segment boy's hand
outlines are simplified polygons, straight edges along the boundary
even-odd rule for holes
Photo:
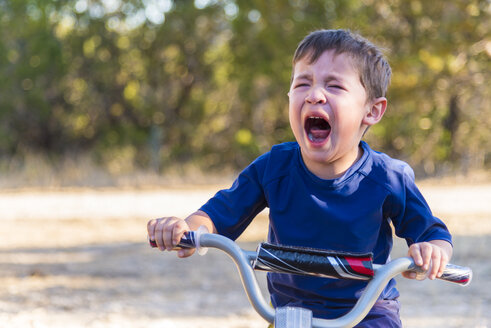
[[[428,273],[428,278],[432,280],[442,275],[445,268],[449,261],[452,254],[452,245],[446,241],[440,240],[432,240],[434,241],[417,243],[411,245],[408,251],[408,255],[412,258],[417,266],[421,266],[424,271],[431,269]],[[401,274],[408,279],[416,279],[416,273],[407,271]],[[431,262],[431,268],[429,267]]]
[[[148,234],[150,241],[155,241],[158,248],[162,251],[166,250],[171,251],[179,242],[185,232],[191,230],[189,226],[185,220],[175,217],[165,217],[151,220],[147,224]],[[195,252],[195,249],[181,249],[176,253],[180,257],[187,257],[191,255]]]

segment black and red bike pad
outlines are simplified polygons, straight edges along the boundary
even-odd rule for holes
[[[373,253],[351,253],[332,251],[310,248],[291,246],[276,245],[269,243],[262,243],[258,246],[257,253],[257,257],[253,264],[253,269],[274,272],[316,276],[329,278],[363,280],[370,280],[374,276],[373,264]]]

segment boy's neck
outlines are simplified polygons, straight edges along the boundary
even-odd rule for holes
[[[319,178],[325,180],[330,180],[335,179],[340,177],[348,171],[362,156],[364,152],[363,148],[359,145],[356,151],[351,158],[345,158],[342,162],[338,160],[330,163],[322,163],[310,161],[306,161],[304,156],[302,154],[302,158],[308,170],[313,174]]]

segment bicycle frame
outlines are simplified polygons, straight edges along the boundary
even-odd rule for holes
[[[178,246],[184,248],[192,248],[196,247],[202,256],[205,252],[205,248],[208,247],[219,249],[223,251],[231,257],[238,269],[244,289],[251,304],[257,313],[269,323],[274,323],[278,313],[278,309],[275,309],[269,305],[262,294],[251,264],[257,259],[257,253],[253,251],[247,251],[242,249],[233,241],[221,235],[206,233],[202,231],[186,233]],[[363,293],[355,305],[347,314],[335,319],[328,319],[312,318],[308,326],[315,328],[344,327],[352,327],[361,321],[368,313],[376,301],[390,279],[405,271],[418,271],[419,269],[411,258],[407,257],[403,257],[394,260],[384,265],[373,264],[374,277],[369,282]],[[472,271],[468,268],[459,267],[452,265],[450,270],[443,279],[455,282],[464,286],[469,284],[472,278]],[[276,328],[282,328],[277,325]],[[155,244],[150,244],[155,247]]]

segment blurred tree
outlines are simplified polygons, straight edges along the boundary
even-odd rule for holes
[[[1,1],[0,6],[0,73],[1,77],[0,82],[0,153],[11,155],[15,153],[23,153],[31,148],[40,149],[55,153],[63,149],[63,129],[61,125],[60,115],[63,115],[63,87],[60,82],[68,69],[63,57],[63,44],[55,37],[50,18],[51,13],[59,9],[55,4],[44,7],[39,7],[33,2],[16,1],[10,2]]]
[[[489,86],[484,81],[490,78],[491,53],[489,49],[490,13],[489,5],[484,1],[439,1],[431,3],[413,0],[390,6],[382,3],[374,3],[374,8],[380,17],[387,16],[386,26],[375,27],[383,41],[390,50],[389,57],[394,73],[392,86],[389,94],[391,106],[385,121],[377,131],[383,142],[380,146],[395,155],[402,156],[419,168],[421,173],[431,174],[451,169],[445,164],[466,169],[469,165],[482,168],[485,164],[485,156],[489,157],[490,146],[489,139],[489,122],[490,107]],[[471,157],[475,163],[468,162]],[[474,119],[481,116],[481,120]]]
[[[371,129],[367,137],[373,146],[408,161],[423,175],[459,169],[487,168],[490,164],[490,89],[491,69],[490,6],[487,0],[384,1],[360,0],[194,0],[63,0],[0,1],[0,154],[5,157],[21,156],[30,151],[44,152],[57,158],[70,153],[91,152],[99,162],[115,173],[129,172],[137,167],[161,170],[191,164],[203,169],[240,168],[275,143],[292,140],[287,114],[291,59],[297,43],[309,32],[321,28],[350,28],[385,48],[394,73],[389,93],[389,109],[383,121]]]

